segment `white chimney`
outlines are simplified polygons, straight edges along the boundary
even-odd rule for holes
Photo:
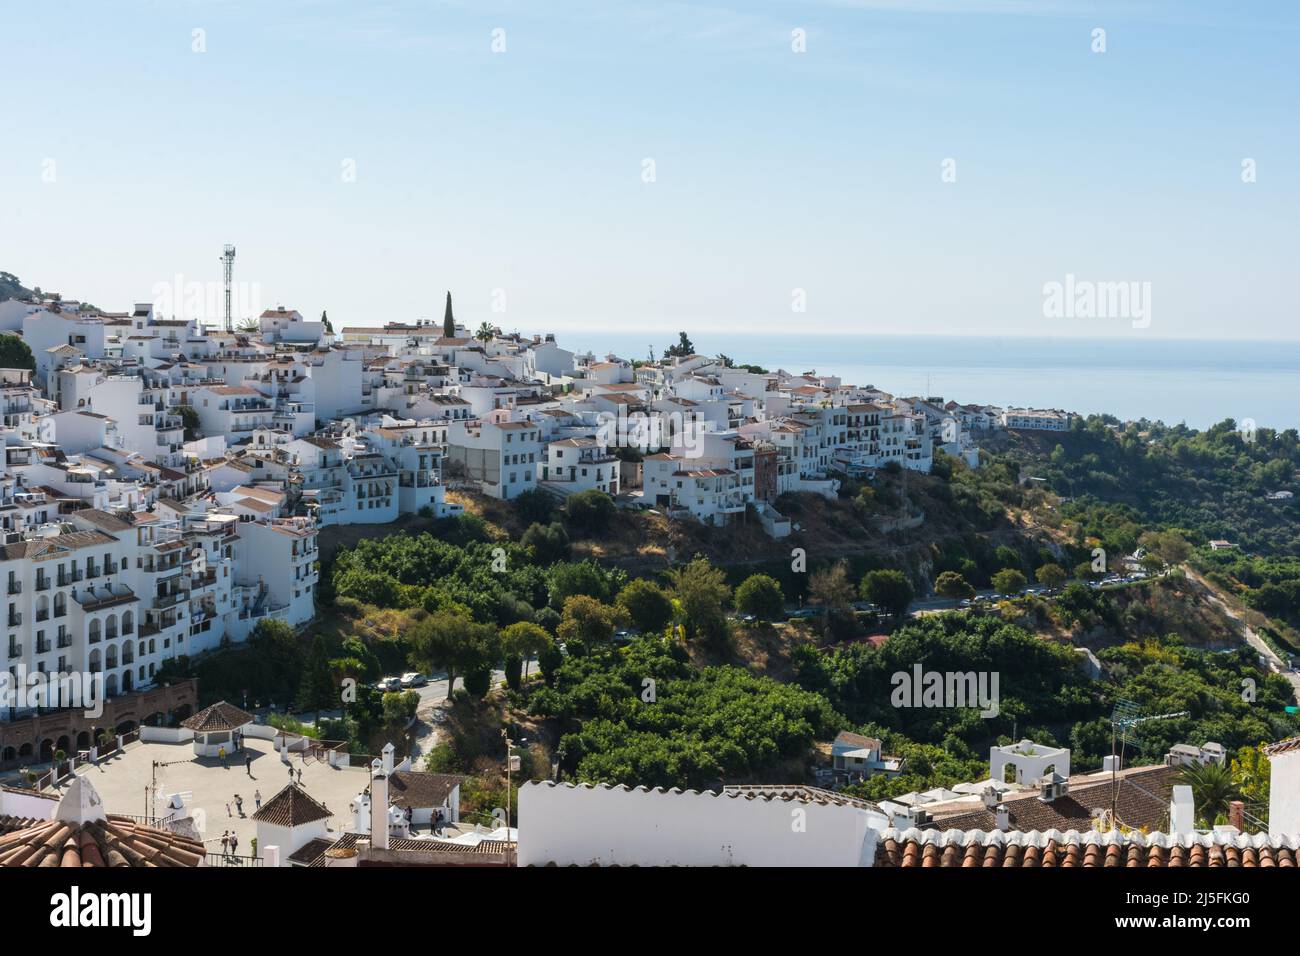
[[[369,797],[363,793],[354,798],[351,805],[353,816],[353,831],[359,834],[369,833]]]
[[[998,804],[994,810],[996,823],[998,830],[1005,832],[1010,830],[1010,819],[1009,808],[1003,804]]]
[[[1191,787],[1186,785],[1177,785],[1172,788],[1172,797],[1170,805],[1170,825],[1169,830],[1172,835],[1183,835],[1193,833],[1195,817],[1194,804]]]
[[[1001,797],[998,791],[992,786],[988,786],[983,789],[981,793],[982,801],[986,809],[995,809],[1000,803]]]
[[[395,749],[393,743],[389,742],[381,749],[383,771],[386,776],[393,774],[394,762],[394,755]]]
[[[1103,759],[1102,771],[1107,772],[1114,772],[1121,769],[1118,755],[1105,755]]]
[[[389,837],[388,814],[388,778],[384,772],[382,762],[377,759],[372,762],[372,772],[370,798],[370,834],[371,846],[375,849],[388,849]]]

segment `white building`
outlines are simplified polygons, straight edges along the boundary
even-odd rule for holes
[[[516,498],[520,494],[536,487],[537,466],[542,457],[543,444],[539,425],[531,421],[488,420],[453,421],[448,428],[446,466],[449,477],[474,482],[484,494],[504,500]]]

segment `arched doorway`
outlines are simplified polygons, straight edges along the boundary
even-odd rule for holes
[[[136,724],[134,720],[127,719],[119,723],[116,728],[116,734],[123,735],[133,732],[136,728]]]
[[[86,750],[90,748],[91,744],[91,734],[87,731],[82,731],[77,734],[76,745],[78,750]]]
[[[53,760],[54,741],[48,738],[41,741],[40,747],[39,758],[41,762],[49,762]]]

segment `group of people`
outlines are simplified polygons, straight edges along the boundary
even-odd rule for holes
[[[226,807],[228,817],[232,817],[231,805],[232,801],[236,811],[241,818],[245,816],[243,808],[243,802],[242,797],[238,794],[234,794],[231,802],[227,802]],[[260,809],[261,803],[261,799],[260,788],[254,792],[255,810]]]

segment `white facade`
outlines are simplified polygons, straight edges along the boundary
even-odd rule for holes
[[[872,866],[878,832],[886,825],[885,817],[854,806],[787,800],[728,792],[723,794],[529,782],[519,788],[518,866],[570,865],[585,866]]]

